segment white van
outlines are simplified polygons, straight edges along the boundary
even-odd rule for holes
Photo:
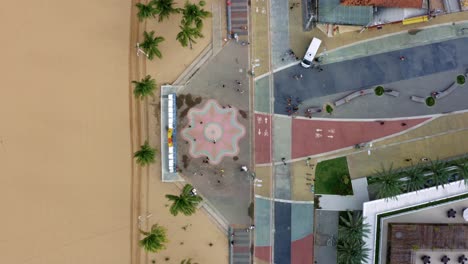
[[[314,58],[321,44],[321,40],[317,38],[313,38],[306,52],[302,61],[301,60],[301,65],[305,68],[310,68],[312,64]]]

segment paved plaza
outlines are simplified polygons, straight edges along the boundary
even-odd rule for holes
[[[188,114],[189,121],[187,126],[182,131],[182,137],[190,143],[190,155],[194,158],[207,158],[206,162],[213,164],[219,164],[224,157],[233,157],[239,154],[239,141],[245,134],[245,128],[238,121],[238,111],[235,107],[229,106],[221,106],[214,100],[208,100],[202,109],[196,108],[191,108]]]
[[[313,259],[313,207],[313,203],[301,203],[274,201],[262,198],[256,198],[255,221],[256,225],[255,256],[257,260],[271,262],[271,251],[272,239],[274,239],[274,263],[312,263]],[[275,212],[272,220],[271,215],[272,208]]]
[[[251,202],[252,183],[248,174],[239,169],[244,165],[250,166],[250,152],[249,97],[247,47],[233,41],[228,43],[217,55],[213,57],[198,70],[186,85],[177,92],[178,96],[182,95],[191,97],[193,101],[200,96],[199,104],[191,102],[190,106],[186,103],[178,106],[178,131],[184,131],[178,134],[178,160],[181,173],[209,202],[225,220],[227,224],[250,225],[252,220],[248,215],[248,208]],[[208,164],[205,158],[209,157]]]
[[[404,80],[412,80],[414,85],[421,87],[423,81],[416,78],[447,71],[455,71],[461,73],[465,73],[468,67],[468,59],[465,55],[468,51],[468,37],[457,39],[385,53],[329,64],[321,66],[324,71],[305,69],[298,65],[287,68],[274,74],[274,87],[275,107],[274,112],[280,114],[287,114],[286,98],[290,97],[294,98],[298,97],[303,100],[357,90],[396,82]],[[302,73],[304,77],[300,80],[295,80],[293,76]],[[399,60],[403,56],[405,60]],[[449,79],[454,79],[456,75]]]

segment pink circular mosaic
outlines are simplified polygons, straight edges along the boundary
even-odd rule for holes
[[[188,126],[182,130],[182,137],[190,143],[190,148],[189,153],[193,158],[204,157],[208,157],[211,164],[218,164],[224,156],[236,156],[239,152],[239,141],[245,134],[245,129],[243,125],[239,123],[237,119],[238,111],[236,108],[223,108],[214,100],[210,100],[201,108],[193,108],[189,111],[188,116],[189,121]]]

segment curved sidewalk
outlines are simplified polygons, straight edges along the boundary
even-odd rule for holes
[[[357,42],[318,54],[323,58],[322,63],[326,64],[338,62],[366,56],[398,50],[404,48],[411,48],[416,46],[429,44],[468,36],[468,31],[464,34],[460,30],[468,27],[468,21],[462,21],[455,23],[447,23],[423,27],[410,31],[405,31],[383,35],[378,37]],[[409,32],[415,32],[410,34]]]

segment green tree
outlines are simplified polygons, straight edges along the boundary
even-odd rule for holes
[[[154,5],[156,12],[158,15],[158,21],[161,22],[165,19],[168,19],[171,14],[175,14],[179,13],[183,10],[182,9],[174,7],[174,0],[153,0],[152,3]]]
[[[190,25],[194,24],[195,25],[197,29],[201,30],[203,27],[203,19],[210,17],[211,17],[211,13],[208,11],[204,10],[201,6],[196,4],[190,3],[187,0],[182,11],[183,15],[183,23]]]
[[[397,199],[396,196],[400,195],[402,192],[400,185],[399,178],[397,174],[393,170],[393,163],[387,171],[383,166],[382,170],[377,172],[375,178],[377,182],[375,184],[377,188],[377,198],[380,199],[385,198],[386,200],[391,199]]]
[[[412,192],[420,190],[424,188],[425,180],[424,175],[424,171],[420,165],[417,165],[403,172],[403,177],[407,177],[408,178],[406,182],[406,192]]]
[[[138,12],[137,15],[140,22],[144,20],[145,19],[152,17],[154,18],[156,14],[156,9],[154,8],[152,3],[151,2],[146,5],[141,3],[137,3],[136,6],[138,8]]]
[[[152,95],[156,87],[156,80],[152,79],[150,75],[148,75],[140,81],[132,81],[132,82],[135,86],[133,92],[136,98],[138,98],[142,99],[149,95]]]
[[[151,232],[147,232],[140,230],[140,233],[145,236],[142,240],[139,241],[139,245],[143,247],[145,251],[150,252],[157,252],[163,249],[165,249],[165,245],[168,241],[166,234],[166,230],[164,227],[157,225],[159,224],[154,224],[151,228]]]
[[[190,258],[188,259],[186,259],[182,260],[180,264],[199,264],[195,262],[195,263],[190,262],[193,260]]]
[[[370,225],[363,222],[363,217],[361,213],[356,211],[356,212],[347,211],[346,218],[340,215],[339,235],[339,239],[347,241],[350,240],[361,240],[365,237],[367,237],[370,232]]]
[[[144,39],[143,43],[140,44],[140,46],[148,56],[148,59],[152,60],[156,55],[159,58],[163,58],[158,46],[163,40],[164,42],[164,38],[160,36],[154,37],[154,31],[149,32],[149,33],[145,31],[144,34]]]
[[[442,161],[437,160],[435,161],[431,160],[429,165],[427,168],[429,171],[433,173],[432,176],[433,183],[436,187],[436,190],[441,185],[444,189],[444,185],[448,183],[450,174],[447,170],[447,163]]]
[[[197,195],[193,195],[191,191],[193,188],[191,184],[186,184],[183,189],[179,196],[166,194],[166,198],[173,203],[170,208],[170,213],[175,216],[180,212],[181,213],[188,216],[194,214],[198,205],[203,199]]]
[[[195,27],[192,27],[188,24],[183,21],[182,20],[182,25],[179,26],[181,30],[177,35],[176,38],[181,44],[185,48],[188,44],[191,50],[192,48],[192,44],[197,42],[194,40],[197,38],[202,38],[204,37],[199,29]]]
[[[457,162],[458,172],[462,180],[463,178],[464,182],[464,183],[467,187],[468,185],[468,163],[467,165],[468,159],[464,158],[465,159],[462,159]]]
[[[142,166],[147,165],[154,162],[155,158],[155,152],[156,150],[149,145],[148,140],[146,140],[139,150],[134,153],[134,158],[136,158],[137,165],[138,164]]]
[[[365,247],[365,242],[361,239],[362,240],[338,240],[337,247],[337,256],[338,264],[359,264],[367,262],[369,255],[369,249]]]

